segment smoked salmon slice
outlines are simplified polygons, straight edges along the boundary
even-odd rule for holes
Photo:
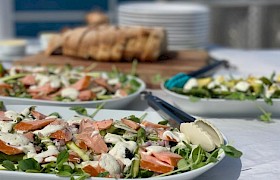
[[[31,141],[34,141],[34,134],[32,132],[28,132],[23,134],[25,137]]]
[[[0,121],[8,121],[13,120],[5,116],[5,112],[4,111],[0,111]]]
[[[113,123],[113,119],[99,121],[95,121],[88,119],[84,119],[86,120],[82,120],[80,125],[79,132],[91,131],[92,132],[94,130],[104,130],[110,128]]]
[[[80,92],[78,96],[78,100],[79,99],[82,101],[86,101],[93,100],[93,99],[96,95],[90,90],[84,90]]]
[[[177,165],[178,161],[182,159],[183,158],[179,155],[172,152],[167,151],[165,152],[153,152],[152,154],[159,160],[167,163],[172,166],[177,167]]]
[[[72,87],[79,91],[86,89],[90,85],[91,81],[91,77],[89,76],[85,76],[83,77],[75,83],[72,85],[70,86]]]
[[[88,147],[94,151],[94,153],[99,154],[108,152],[108,148],[105,142],[102,137],[99,133],[92,136],[92,133],[89,133],[88,132],[84,133],[78,134],[77,139],[84,142],[87,146]]]
[[[31,131],[40,129],[48,125],[52,122],[56,120],[57,119],[43,119],[45,120],[41,120],[27,121],[22,121],[15,125],[14,128],[17,131]]]
[[[37,84],[36,83],[36,81],[35,76],[31,75],[26,75],[26,76],[20,79],[20,82],[25,85],[29,86]]]
[[[174,166],[172,166],[166,163],[161,161],[154,157],[150,155],[148,155],[142,152],[141,154],[140,165],[141,168],[146,170],[153,171],[159,173],[166,173],[174,170]]]
[[[72,138],[72,134],[69,130],[65,129],[61,130],[59,130],[51,134],[50,137],[51,138],[62,140],[66,140],[64,141],[67,142],[71,140]]]
[[[42,86],[38,87],[34,89],[28,89],[28,92],[31,93],[38,93],[42,95],[47,95],[51,93],[56,91],[57,89],[58,88],[54,88],[49,84],[51,83],[47,83]]]
[[[108,119],[110,120],[95,121],[93,123],[94,128],[100,130],[104,130],[110,128],[113,123],[113,119]]]
[[[86,144],[82,141],[77,140],[76,143],[78,147],[86,151],[88,150],[88,148]]]
[[[166,125],[157,124],[150,122],[144,120],[141,124],[145,126],[145,127],[156,128],[160,128],[167,129],[171,127]]]
[[[101,173],[105,171],[105,170],[98,165],[97,167],[94,167],[90,165],[88,165],[82,168],[84,172],[88,173],[89,174],[91,175],[89,176],[96,177],[97,177],[99,173]]]
[[[163,140],[168,141],[177,142],[175,139],[171,138],[168,136],[163,136],[163,133],[166,131],[162,129],[157,129],[156,131],[158,135],[159,138]]]
[[[0,88],[3,89],[11,89],[13,87],[11,85],[4,83],[0,83]]]
[[[4,142],[1,140],[0,141],[0,152],[2,152],[8,155],[12,155],[21,154],[22,152],[23,151],[14,147],[12,147],[8,145]]]
[[[74,152],[69,152],[68,162],[69,161],[75,163],[79,163],[81,160],[79,156]]]
[[[120,120],[126,125],[135,130],[139,129],[140,127],[141,126],[137,123],[131,120],[125,119],[124,118]]]
[[[93,80],[96,84],[105,88],[111,92],[114,92],[114,89],[107,83],[106,79],[101,78],[97,78]]]
[[[41,120],[46,118],[47,116],[37,111],[33,110],[32,112],[31,110],[31,114],[37,119],[35,120]]]

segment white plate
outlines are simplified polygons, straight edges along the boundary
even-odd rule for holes
[[[134,16],[136,17],[128,16],[124,16],[119,14],[119,19],[135,21],[148,22],[154,22],[159,21],[171,23],[178,22],[184,23],[193,22],[202,22],[209,21],[209,17],[205,16],[195,17],[186,17],[182,16],[181,18],[175,18],[177,17],[172,18],[170,17],[167,19],[163,17],[153,18],[155,17],[145,16],[138,16],[140,17]]]
[[[259,99],[254,101],[250,100],[241,101],[237,100],[214,99],[210,99],[202,98],[198,100],[200,101],[194,102],[191,101],[188,96],[182,95],[171,91],[165,88],[163,84],[161,84],[161,88],[167,93],[172,100],[174,105],[187,113],[199,116],[231,118],[236,117],[244,117],[257,118],[262,113],[258,106],[271,113],[273,117],[280,117],[280,99],[273,99],[273,106],[268,105],[263,99]]]
[[[55,175],[48,174],[32,173],[17,172],[7,171],[0,171],[0,180],[28,180],[32,179],[37,180],[69,180],[69,177],[65,178],[59,177]],[[223,152],[219,157],[219,161],[215,163],[211,163],[201,168],[191,171],[175,175],[158,178],[148,178],[151,180],[164,180],[183,179],[185,180],[192,179],[204,173],[209,170],[216,165],[226,156]],[[135,115],[139,117],[146,112],[140,111],[131,111],[111,110],[101,109],[94,118],[97,120],[101,120],[111,118],[115,119],[119,119],[123,117],[131,115]],[[75,115],[74,111],[70,111],[69,108],[56,106],[37,106],[36,110],[45,114],[49,114],[53,112],[57,112],[65,119],[73,117]],[[146,118],[148,120],[155,123],[163,119],[155,112],[147,112],[148,114]],[[25,105],[6,105],[7,110],[21,111],[28,106]],[[90,178],[93,180],[113,180],[113,178],[99,178]],[[94,109],[87,109],[89,113],[94,112]],[[224,137],[225,143],[228,140]],[[132,180],[134,179],[129,179]]]
[[[105,102],[105,108],[110,109],[121,109],[123,108],[139,96],[140,92],[142,92],[146,87],[145,83],[140,79],[139,78],[135,78],[141,85],[138,90],[138,91],[125,97],[112,99],[105,100],[91,101],[70,102],[53,101],[45,100],[40,100],[24,98],[10,97],[4,96],[0,96],[0,101],[2,101],[6,104],[13,105],[19,105],[24,104],[35,105],[39,105],[60,106],[68,106],[66,107],[75,106],[82,106],[87,107],[94,108],[101,104]]]
[[[209,9],[205,6],[200,4],[192,3],[175,2],[169,3],[165,3],[155,2],[157,3],[151,2],[148,2],[144,3],[133,3],[121,4],[119,7],[119,11],[131,13],[135,13],[144,14],[148,13],[149,14],[188,14],[201,13],[205,13],[209,12]]]

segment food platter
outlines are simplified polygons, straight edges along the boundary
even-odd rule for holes
[[[273,99],[273,105],[268,105],[263,99],[251,100],[244,100],[242,101],[238,100],[212,99],[202,98],[194,100],[187,96],[179,94],[169,90],[161,83],[161,88],[170,98],[175,106],[179,108],[188,113],[199,116],[216,117],[226,117],[230,118],[239,117],[245,117],[256,118],[263,113],[259,108],[260,107],[267,112],[272,113],[272,117],[280,117],[280,112],[279,110],[280,106],[280,99]]]
[[[27,180],[31,179],[50,180],[55,180],[70,179],[68,178],[58,177],[58,176],[51,174],[30,173],[18,172],[4,171],[0,171],[1,179],[6,180],[14,180],[18,179]],[[179,174],[168,176],[163,177],[149,178],[151,179],[155,179],[170,180],[175,178],[178,179],[192,179],[206,172],[210,169],[218,164],[226,155],[222,152],[218,157],[218,161],[215,163],[210,163],[200,168],[190,171]],[[128,116],[132,114],[139,117],[146,112],[140,111],[131,111],[115,110],[111,110],[101,109],[96,115],[93,119],[100,120],[111,118],[117,119]],[[65,119],[75,116],[75,111],[70,111],[68,107],[50,106],[42,106],[38,105],[35,111],[44,112],[46,115],[55,111],[60,113],[61,116]],[[148,112],[146,118],[151,122],[156,123],[162,120],[162,119],[157,113],[153,112]],[[15,111],[19,112],[26,108],[26,105],[5,105],[6,109]],[[95,112],[95,109],[87,109],[89,113]],[[95,177],[90,179],[111,179],[113,178],[101,178]],[[223,136],[226,145],[228,140]]]
[[[46,67],[40,66],[36,67],[24,66],[14,66],[5,72],[2,78],[0,79],[2,88],[0,99],[2,101],[6,104],[31,104],[43,105],[72,106],[96,107],[101,104],[105,104],[105,107],[110,109],[123,108],[137,97],[141,91],[145,89],[146,85],[141,79],[127,74],[116,72],[112,72],[94,71],[86,72],[84,67],[69,67],[65,66],[61,67]]]
[[[140,79],[139,78],[135,78],[141,85],[137,91],[127,96],[113,99],[102,100],[88,101],[68,102],[56,101],[44,100],[34,99],[22,98],[14,97],[0,96],[0,101],[2,101],[6,103],[4,104],[11,105],[19,105],[23,104],[36,105],[60,106],[68,106],[66,107],[75,106],[80,106],[93,108],[104,103],[104,108],[113,109],[120,109],[124,107],[130,103],[138,97],[139,95],[146,87],[145,83]]]

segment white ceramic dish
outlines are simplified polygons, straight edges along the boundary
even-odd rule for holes
[[[65,178],[54,175],[49,174],[31,173],[18,172],[6,171],[0,171],[0,180],[28,180],[32,179],[41,180],[68,180],[71,178]],[[216,165],[226,156],[223,152],[219,157],[219,161],[215,163],[211,163],[205,166],[195,170],[175,175],[158,178],[148,178],[151,180],[165,180],[182,179],[186,180],[193,179],[209,170]],[[97,120],[101,120],[111,118],[116,119],[131,115],[141,116],[146,112],[141,111],[137,111],[111,110],[101,109],[94,118]],[[74,111],[70,111],[68,107],[50,106],[37,106],[36,110],[40,112],[47,114],[54,112],[59,112],[61,116],[65,119],[72,117],[76,115]],[[155,112],[148,112],[146,119],[155,123],[163,119]],[[27,105],[5,105],[6,109],[11,110],[18,111],[22,111]],[[93,180],[113,180],[113,178],[99,178],[90,178]],[[94,112],[94,109],[87,109],[90,113]],[[225,143],[228,140],[224,137]],[[132,180],[134,179],[129,179]]]
[[[209,9],[205,6],[200,4],[192,3],[179,3],[181,2],[175,3],[164,3],[145,2],[141,3],[131,3],[123,4],[119,6],[119,11],[126,12],[138,13],[143,14],[143,13],[156,14],[190,14],[201,13],[205,13],[209,12]]]
[[[27,43],[27,41],[22,39],[12,39],[10,40],[4,40],[0,41],[0,55],[5,56],[21,56],[25,54],[26,47]]]
[[[11,105],[19,105],[23,104],[34,105],[38,105],[59,106],[68,106],[66,107],[75,106],[82,106],[90,108],[94,108],[103,103],[105,103],[105,108],[110,109],[119,109],[123,108],[139,96],[140,94],[146,87],[145,82],[138,78],[135,78],[141,85],[138,90],[138,91],[125,97],[112,99],[105,100],[91,101],[70,102],[53,101],[45,100],[40,100],[24,98],[10,97],[4,96],[0,96],[0,101],[2,101],[6,104]]]
[[[263,99],[259,99],[254,101],[248,100],[242,101],[236,100],[214,99],[210,99],[202,98],[195,102],[191,101],[189,97],[184,95],[179,94],[171,91],[165,88],[163,84],[161,84],[161,87],[168,95],[172,100],[174,105],[179,108],[188,113],[199,116],[216,117],[225,117],[229,118],[238,117],[247,117],[256,118],[263,113],[261,111],[258,107],[262,108],[268,112],[272,113],[272,117],[280,117],[280,99],[274,99],[272,106],[268,105]]]

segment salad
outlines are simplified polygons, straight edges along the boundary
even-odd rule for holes
[[[90,177],[135,178],[144,178],[156,176],[165,176],[190,171],[199,168],[208,164],[217,162],[221,153],[235,157],[239,157],[243,154],[231,146],[225,145],[220,133],[212,124],[203,120],[197,120],[192,123],[182,123],[179,130],[168,125],[168,122],[163,120],[156,124],[148,121],[144,116],[138,117],[131,115],[118,119],[109,119],[95,120],[93,115],[84,114],[84,116],[76,116],[65,121],[57,112],[47,115],[37,111],[34,106],[24,108],[22,112],[17,112],[9,110],[0,112],[0,169],[5,170],[38,173],[44,173],[55,174],[59,176],[68,176],[72,179],[78,175],[81,180]],[[211,128],[207,130],[205,123]],[[77,110],[73,106],[71,110]],[[80,106],[77,112],[81,112]],[[87,112],[85,108],[83,112]],[[212,130],[216,132],[208,132]]]
[[[89,101],[102,100],[125,97],[137,91],[141,85],[135,78],[116,71],[106,73],[104,72],[92,72],[87,70],[87,68],[66,66],[62,67],[41,67],[43,66],[33,67],[15,66],[8,70],[2,70],[0,81],[0,96],[6,96],[24,98],[28,98],[44,100],[69,102],[78,101]]]
[[[246,78],[238,78],[219,76],[214,77],[198,78],[191,78],[185,83],[183,87],[176,87],[168,90],[170,90],[180,94],[190,96],[195,100],[195,98],[214,98],[219,99],[242,100],[249,100],[264,99],[268,104],[272,104],[272,98],[280,98],[280,74],[277,78],[274,73],[271,77],[261,77],[249,76]]]

